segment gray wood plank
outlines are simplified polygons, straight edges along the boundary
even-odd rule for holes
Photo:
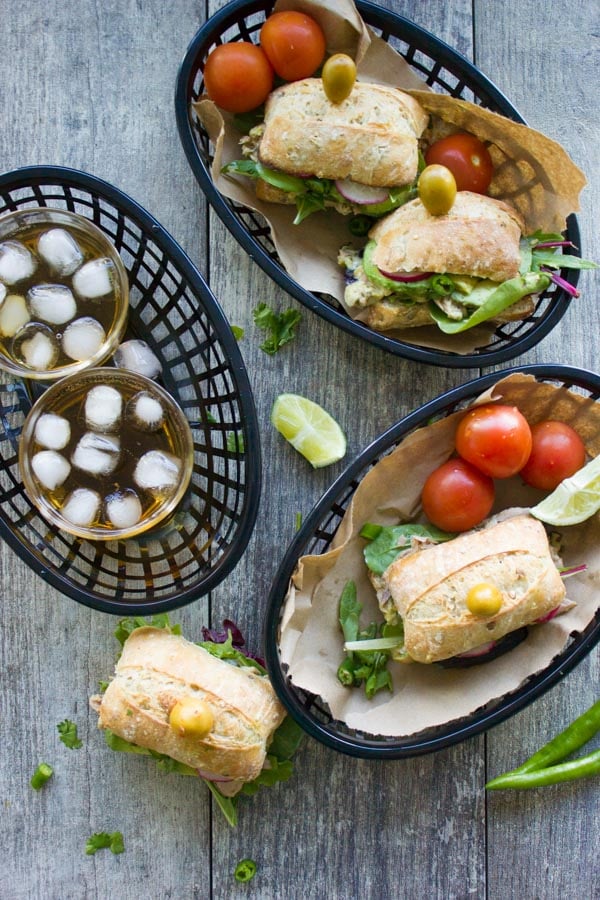
[[[485,778],[514,765],[594,700],[600,665],[595,653],[546,696],[490,733],[434,755],[396,762],[372,762],[344,757],[307,738],[298,754],[295,778],[240,805],[240,825],[232,830],[212,806],[205,785],[158,774],[151,762],[111,754],[97,731],[86,700],[115,662],[114,617],[85,609],[45,585],[4,545],[0,546],[1,648],[0,713],[6,728],[0,754],[3,811],[0,859],[1,900],[217,898],[408,898],[525,897],[564,898],[600,895],[598,867],[594,855],[600,817],[594,781],[520,795],[484,795]],[[207,8],[211,14],[225,3],[195,4],[188,0],[109,3],[34,1],[4,10],[0,72],[1,95],[0,168],[7,170],[28,164],[51,163],[82,168],[121,187],[157,217],[206,274],[230,321],[246,329],[240,345],[255,394],[262,443],[264,486],[256,529],[245,555],[228,579],[208,596],[171,616],[194,638],[203,624],[233,617],[257,647],[270,584],[295,528],[296,512],[306,515],[345,463],[313,472],[268,423],[272,401],[282,390],[303,393],[327,407],[348,433],[348,460],[391,424],[429,398],[476,375],[475,371],[432,369],[395,358],[343,334],[282,293],[244,253],[205,202],[189,168],[175,130],[173,92],[178,65]],[[589,176],[580,221],[584,253],[598,258],[599,149],[593,4],[558,2],[541,15],[533,1],[422,3],[382,3],[417,22],[472,59],[506,92],[532,125],[561,141]],[[580,284],[585,291],[556,330],[518,362],[566,362],[596,368],[596,275],[583,273]],[[302,310],[298,339],[272,358],[259,350],[260,335],[252,323],[252,309],[260,301]],[[122,829],[127,852],[84,856],[85,840],[93,831]],[[85,746],[72,752],[57,741],[56,724],[67,717],[76,721]],[[55,765],[55,780],[39,795],[29,789],[29,777],[42,758]],[[239,858],[255,858],[260,871],[253,883],[237,887],[232,873]]]
[[[600,244],[597,219],[600,185],[597,175],[600,165],[597,84],[598,70],[597,8],[586,2],[548,8],[542,17],[534,3],[492,5],[481,1],[475,5],[475,29],[478,64],[514,102],[530,125],[562,143],[590,180],[582,195],[582,210],[578,216],[584,256],[600,260]],[[487,799],[489,900],[509,896],[542,896],[549,900],[599,895],[600,871],[595,850],[599,817],[598,791],[592,782],[546,788],[521,794],[513,792],[492,795]],[[562,681],[528,709],[487,734],[489,777],[517,765],[597,699],[598,654],[594,652]],[[559,362],[597,371],[598,295],[597,272],[582,272],[579,284],[581,292],[555,330],[523,358],[523,362]]]

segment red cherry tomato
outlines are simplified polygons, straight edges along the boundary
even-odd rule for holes
[[[432,524],[443,530],[451,532],[460,532],[469,530],[479,524],[489,515],[494,501],[495,492],[493,480],[462,459],[452,458],[431,473],[424,484],[421,499],[424,513]]]
[[[505,478],[514,475],[524,467],[530,455],[532,444],[531,430],[527,421],[517,407],[498,404],[486,404],[469,410],[458,423],[455,439],[455,444],[458,454],[488,476],[499,478]]]
[[[217,46],[208,56],[204,68],[204,86],[209,98],[226,111],[236,113],[247,112],[261,105],[272,90],[274,76],[272,68],[264,52],[260,47],[248,42],[233,42]]]
[[[311,76],[321,64],[325,55],[326,45],[324,33],[316,21],[303,13],[292,11],[283,11],[271,15],[262,26],[260,34],[260,43],[277,75],[287,81],[294,81]]]
[[[585,464],[586,456],[585,445],[575,430],[567,424],[552,420],[547,420],[532,426],[532,449],[528,461],[520,473],[524,481],[531,486],[545,490],[552,491],[563,479],[571,476]]]
[[[483,194],[487,192],[493,176],[493,163],[487,147],[477,138],[473,135],[465,133],[456,133],[441,139],[430,146],[425,153],[425,158],[427,165],[438,164],[445,166],[453,173],[459,191],[465,190]]]

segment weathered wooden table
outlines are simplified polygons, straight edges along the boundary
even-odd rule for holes
[[[80,606],[49,588],[5,546],[0,548],[1,632],[1,834],[0,897],[4,900],[216,898],[407,898],[590,898],[600,896],[598,779],[519,794],[485,794],[485,778],[513,766],[597,699],[600,668],[597,650],[540,700],[490,732],[428,757],[382,763],[350,759],[307,739],[298,755],[294,779],[243,804],[237,829],[231,829],[212,806],[204,784],[158,774],[153,763],[108,751],[97,730],[87,697],[113,667],[115,618]],[[385,428],[427,399],[478,374],[472,370],[433,368],[400,360],[356,340],[304,310],[298,339],[273,358],[261,352],[251,310],[259,301],[297,307],[251,262],[207,206],[188,166],[176,132],[172,95],[179,63],[197,27],[222,3],[187,0],[95,3],[90,0],[7,0],[3,8],[0,66],[1,103],[0,170],[34,164],[65,165],[91,172],[122,188],[158,218],[204,272],[231,322],[246,328],[241,347],[250,375],[260,419],[265,486],[255,532],[240,564],[213,593],[175,614],[189,636],[229,615],[238,621],[254,644],[259,640],[269,585],[294,530],[296,512],[307,513],[343,465],[314,472],[271,428],[268,414],[277,393],[295,391],[325,404],[347,431],[349,459]],[[560,141],[589,178],[579,219],[585,255],[600,259],[600,136],[597,86],[599,73],[597,5],[587,0],[559,0],[542,8],[532,0],[419,2],[384,3],[430,30],[477,64],[515,104],[531,125]],[[519,362],[563,362],[590,369],[598,368],[598,278],[585,272],[580,279],[582,294],[556,329]],[[127,851],[85,856],[85,841],[92,832],[122,830]],[[59,743],[55,725],[66,717],[77,722],[84,747],[71,751]],[[56,775],[46,791],[32,792],[28,779],[42,758],[54,764]],[[232,872],[242,857],[255,858],[260,870],[252,883],[238,886]]]

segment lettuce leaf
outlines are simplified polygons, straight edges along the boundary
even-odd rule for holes
[[[452,539],[455,535],[443,531],[431,525],[413,524],[403,524],[395,526],[383,526],[377,535],[363,550],[365,562],[368,568],[377,575],[381,575],[395,560],[402,551],[410,548],[413,537],[427,538],[436,543],[440,543]]]

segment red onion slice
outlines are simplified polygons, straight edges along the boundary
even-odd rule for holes
[[[374,187],[354,182],[349,178],[345,179],[335,181],[335,186],[338,191],[344,198],[353,203],[359,205],[367,205],[385,202],[389,196],[388,188]]]
[[[392,273],[379,269],[381,275],[391,280],[403,283],[409,283],[418,282],[430,278],[434,273],[430,272],[420,273]]]

